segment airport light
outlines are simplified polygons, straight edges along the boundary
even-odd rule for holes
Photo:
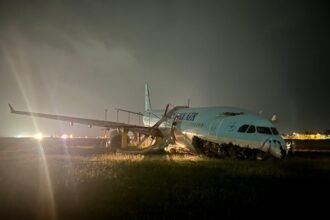
[[[327,134],[315,133],[301,133],[293,132],[292,135],[286,135],[285,134],[284,139],[290,139],[307,140],[321,140],[330,139],[330,136],[326,135]]]
[[[43,138],[43,137],[42,133],[38,133],[34,135],[34,139],[39,140],[37,141],[41,141]]]

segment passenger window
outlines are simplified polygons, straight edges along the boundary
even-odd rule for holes
[[[242,125],[238,130],[238,132],[245,133],[243,132],[247,132],[246,131],[249,126],[250,125]]]
[[[256,129],[255,126],[251,125],[248,130],[247,133],[255,133]]]

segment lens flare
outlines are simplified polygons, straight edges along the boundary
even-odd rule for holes
[[[30,85],[23,80],[22,81],[22,76],[25,72],[29,71],[29,67],[25,59],[27,56],[19,47],[20,39],[18,38],[19,34],[14,32],[13,37],[16,44],[16,50],[7,50],[4,45],[0,45],[0,48],[3,52],[4,57],[9,67],[12,74],[15,79],[21,94],[26,104],[27,108],[31,111],[30,101],[27,94],[32,89],[28,87]],[[47,197],[43,204],[45,206],[43,211],[47,210],[47,216],[44,216],[48,219],[57,219],[54,197],[53,187],[45,154],[44,149],[40,141],[38,143],[38,149],[40,161],[40,179],[42,180],[39,185],[40,189],[45,188]],[[39,130],[38,125],[34,118],[32,118],[33,125],[36,132],[40,131]],[[35,137],[39,140],[40,137],[42,140],[42,134],[37,134]]]
[[[43,138],[43,137],[42,133],[38,133],[34,135],[34,139],[39,140],[37,141],[41,141]]]

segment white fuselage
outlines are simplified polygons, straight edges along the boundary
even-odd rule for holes
[[[244,148],[257,149],[268,153],[277,158],[282,158],[285,150],[286,152],[286,146],[284,141],[278,133],[274,126],[269,120],[264,118],[257,114],[242,109],[229,107],[207,107],[205,108],[181,108],[174,112],[168,120],[162,123],[160,127],[169,128],[172,126],[173,120],[177,115],[175,130],[176,143],[177,142],[191,149],[193,148],[192,143],[192,138],[195,136],[207,141],[219,144],[230,143]],[[153,126],[161,118],[164,111],[148,111],[144,113],[143,121],[145,126]]]

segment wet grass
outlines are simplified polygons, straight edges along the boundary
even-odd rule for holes
[[[253,217],[261,213],[267,213],[273,217],[283,217],[284,212],[288,213],[306,215],[311,214],[315,217],[327,211],[323,207],[329,204],[330,168],[330,157],[322,155],[313,158],[305,154],[283,160],[255,161],[219,160],[195,156],[177,155],[160,155],[146,156],[138,155],[106,154],[92,148],[73,148],[62,146],[43,147],[48,169],[45,169],[45,164],[37,142],[30,141],[16,146],[6,147],[0,144],[0,206],[3,219],[13,218],[36,219],[107,219],[111,218],[124,219],[144,219],[193,218],[209,218],[249,216]],[[46,179],[46,170],[50,171],[51,187]]]

